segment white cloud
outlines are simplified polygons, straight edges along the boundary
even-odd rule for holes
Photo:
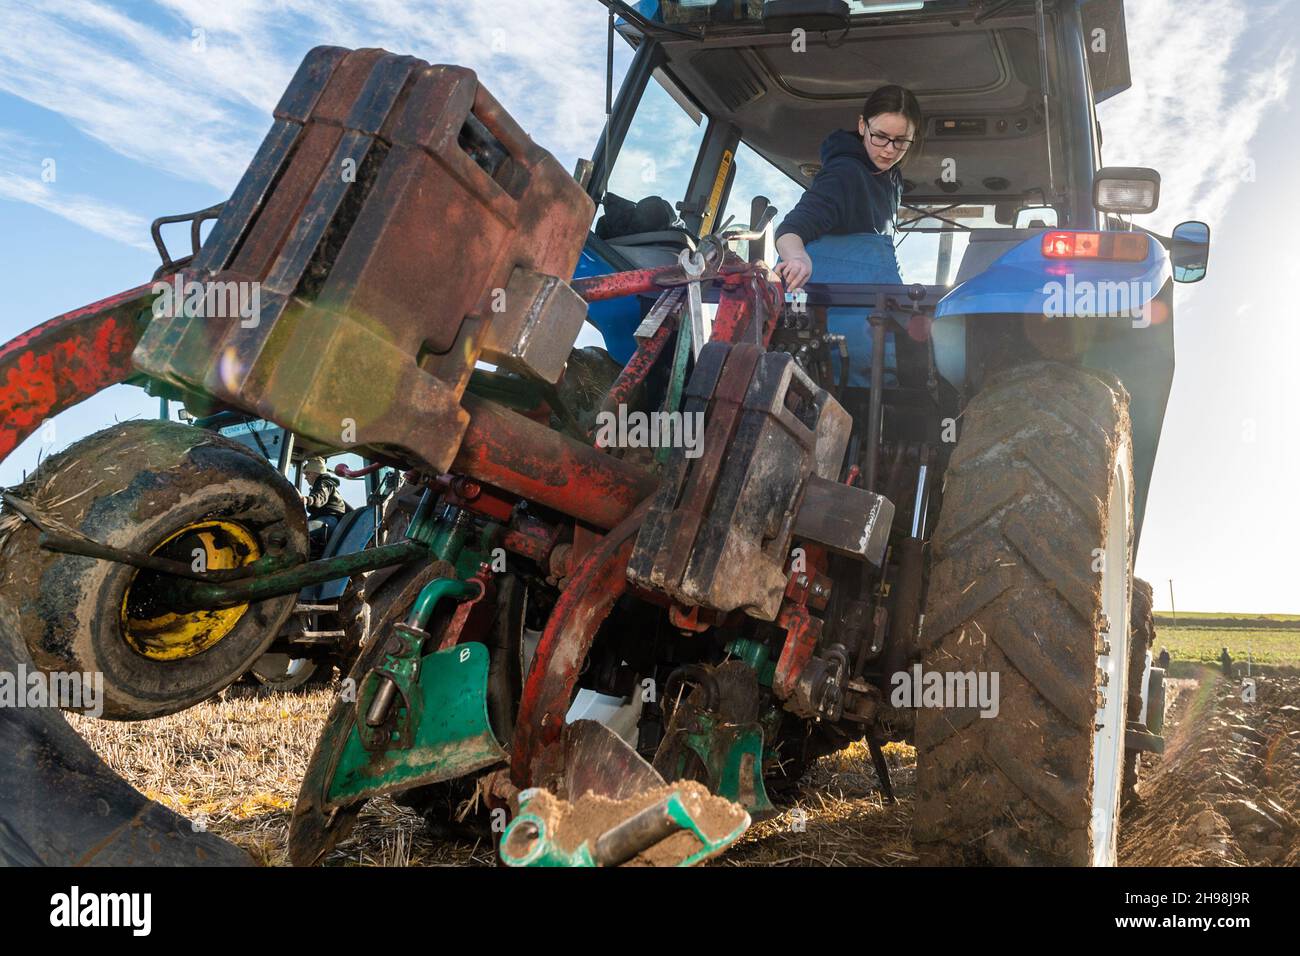
[[[1220,0],[1131,0],[1125,5],[1134,87],[1098,107],[1104,134],[1103,154],[1106,165],[1154,167],[1162,173],[1161,208],[1147,225],[1164,230],[1186,218],[1199,218],[1212,223],[1221,218],[1235,191],[1250,180],[1254,158],[1249,145],[1264,119],[1285,99],[1297,59],[1293,48],[1268,39],[1280,36],[1283,16],[1294,16],[1294,5]]]
[[[595,3],[574,1],[541,6],[531,0],[455,3],[376,0],[363,4],[301,0],[246,0],[217,4],[207,0],[164,0],[128,13],[94,0],[67,0],[54,8],[19,0],[0,0],[0,19],[6,26],[0,45],[0,90],[62,115],[79,130],[126,156],[189,180],[227,189],[234,186],[270,123],[270,113],[307,49],[323,43],[355,48],[377,46],[429,60],[469,66],[515,117],[528,119],[532,136],[567,162],[589,153],[603,123],[604,57],[602,9]]]
[[[153,251],[153,246],[139,237],[148,234],[148,221],[121,208],[86,195],[61,193],[37,179],[21,177],[11,172],[0,172],[0,198],[34,205],[105,237],[148,251]]]

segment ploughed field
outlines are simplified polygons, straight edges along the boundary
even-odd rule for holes
[[[1177,628],[1161,620],[1155,647],[1168,646],[1173,660],[1167,694],[1166,753],[1144,756],[1136,799],[1125,804],[1119,848],[1121,865],[1300,865],[1300,618],[1293,627],[1274,619],[1244,626],[1220,614],[1200,620],[1182,615]],[[127,724],[70,716],[70,722],[108,763],[141,791],[245,849],[265,865],[285,865],[289,818],[312,748],[332,701],[333,688],[274,695],[237,685],[216,698],[169,718]],[[915,788],[915,752],[902,744],[886,747],[897,803],[885,801],[865,745],[857,744],[814,763],[801,779],[772,789],[781,814],[753,827],[712,866],[806,865],[914,866],[917,858],[910,837]],[[367,804],[352,835],[327,857],[325,865],[495,865],[495,852],[486,817],[463,805],[464,821],[429,825],[418,813],[385,798]],[[1200,662],[1214,659],[1226,644],[1243,674],[1248,648],[1254,661],[1255,700],[1243,700],[1240,681]]]

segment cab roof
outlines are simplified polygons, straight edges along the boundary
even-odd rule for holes
[[[904,164],[908,202],[947,201],[957,192],[965,200],[995,202],[1047,193],[1049,148],[1040,77],[1040,45],[1034,0],[935,0],[884,4],[853,0],[847,29],[806,34],[806,49],[795,49],[788,21],[777,26],[763,22],[763,0],[720,0],[711,6],[698,0],[642,0],[636,10],[647,22],[621,21],[620,32],[635,45],[649,32],[662,46],[667,58],[661,75],[714,119],[734,123],[749,146],[801,184],[807,185],[818,169],[820,144],[834,128],[855,128],[865,98],[880,85],[899,84],[916,93],[925,118],[925,148]],[[1130,85],[1122,0],[1050,0],[1046,5],[1049,37],[1061,16],[1081,12],[1086,36],[1098,28],[1105,30],[1103,50],[1089,49],[1088,67],[1095,101],[1114,95]],[[1047,43],[1051,82],[1062,82],[1054,43]],[[1053,130],[1051,149],[1059,154],[1063,141],[1059,128]],[[947,159],[955,165],[957,184],[945,172]]]

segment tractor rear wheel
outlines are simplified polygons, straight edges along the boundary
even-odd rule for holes
[[[984,717],[978,708],[917,710],[918,796],[914,833],[923,862],[934,864],[1112,864],[1115,856],[1127,697],[1132,510],[1130,430],[1127,395],[1119,382],[1096,373],[1051,363],[1037,363],[994,376],[964,412],[964,427],[945,479],[921,642],[923,672],[981,672],[999,677],[996,715]]]
[[[122,720],[148,719],[180,711],[218,692],[242,675],[271,643],[294,606],[294,594],[224,609],[194,611],[173,607],[169,601],[169,576],[119,563],[45,550],[38,545],[39,529],[12,516],[0,553],[0,594],[18,616],[21,634],[36,665],[48,672],[103,674],[103,718]],[[98,432],[45,461],[14,493],[47,519],[100,542],[131,551],[159,555],[210,570],[240,567],[268,554],[307,554],[305,515],[295,489],[263,459],[234,442],[195,427],[159,421],[132,421]]]

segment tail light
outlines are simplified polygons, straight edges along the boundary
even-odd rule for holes
[[[1050,231],[1043,235],[1043,255],[1048,258],[1061,259],[1087,259],[1125,261],[1144,261],[1149,254],[1149,237],[1142,233]]]

